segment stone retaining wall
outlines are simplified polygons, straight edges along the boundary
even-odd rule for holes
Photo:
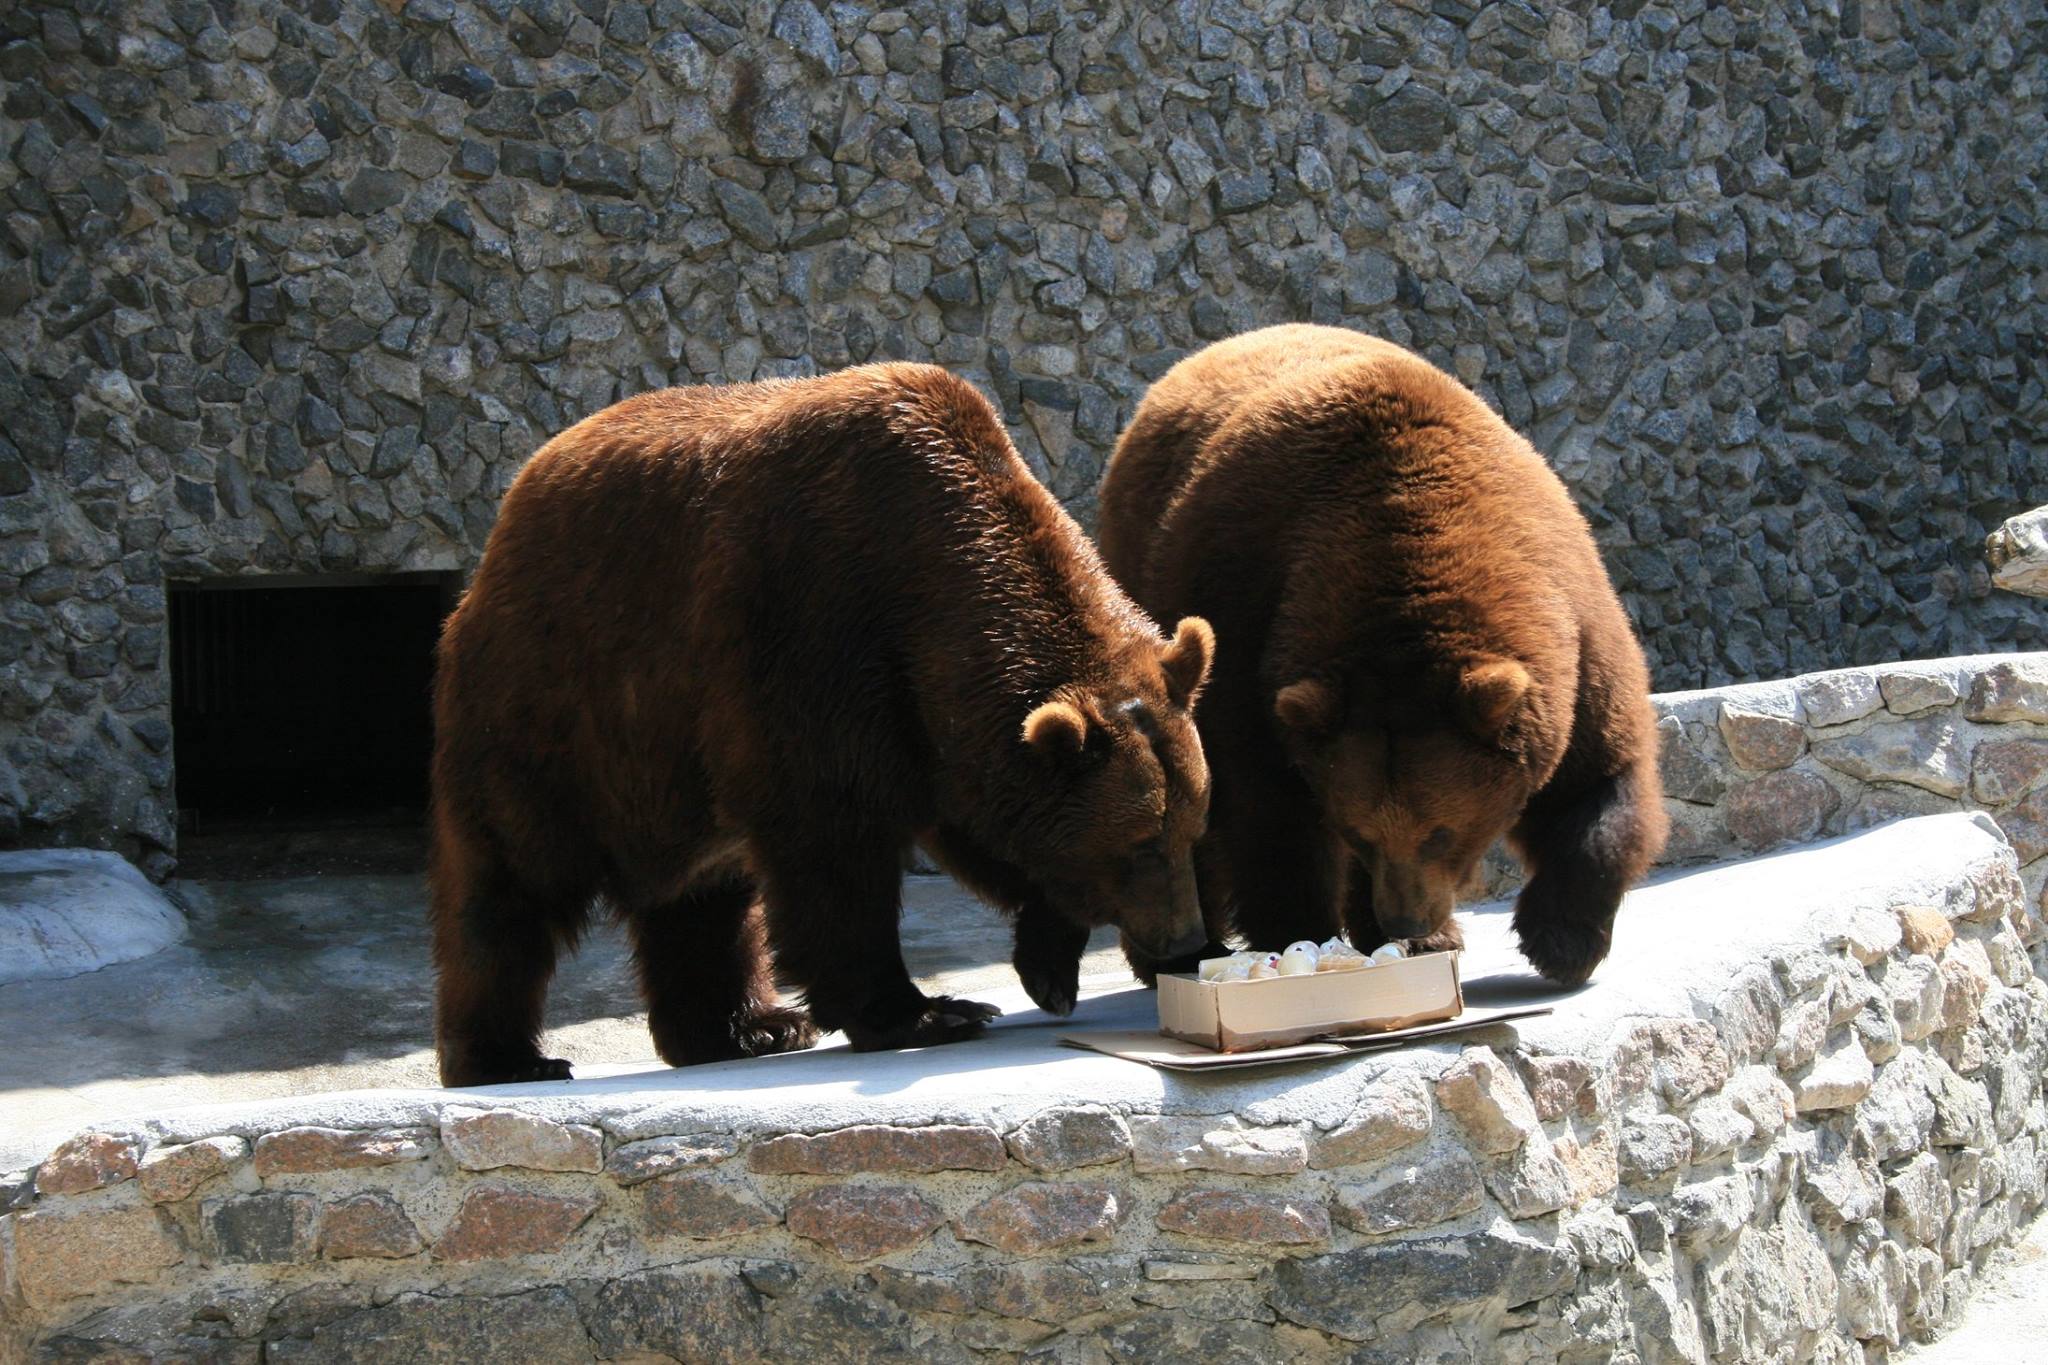
[[[1271,1106],[1317,1073],[1282,1069],[1230,1083],[1129,1070],[1134,1096],[1094,1105],[1004,1094],[1001,1119],[711,1132],[657,1098],[569,1086],[549,1101],[426,1094],[374,1128],[245,1121],[210,1131],[202,1114],[79,1136],[0,1192],[0,1303],[23,1358],[403,1362],[493,1358],[515,1340],[523,1359],[1051,1361],[1351,1360],[1856,1362],[1949,1321],[1979,1268],[2042,1204],[2048,991],[2028,950],[2044,938],[2007,848],[1976,821],[1913,821],[1932,872],[1900,883],[1901,898],[1781,907],[1795,928],[1711,974],[1712,990],[1641,982],[1663,1009],[1629,1008],[1591,1034],[1548,1020],[1464,1042],[1341,1061],[1356,1102],[1326,1123],[1273,1121]],[[1876,856],[1855,845],[1831,854],[1852,873]],[[934,1066],[972,1061],[965,1045],[926,1055]]]
[[[1657,696],[1662,774],[1672,832],[1661,863],[1669,866],[1746,856],[1853,831],[1905,816],[1964,809],[1991,813],[2017,853],[2027,893],[2038,901],[2048,888],[2048,652],[1935,660],[1831,671],[1784,680]],[[1520,866],[1505,849],[1496,849],[1483,868],[1486,895],[1510,896],[1522,883]]]
[[[897,8],[791,0],[41,0],[0,9],[0,841],[94,843],[165,865],[176,840],[165,644],[167,579],[470,568],[510,476],[542,438],[624,394],[672,382],[739,381],[896,357],[942,362],[988,390],[1032,464],[1086,521],[1104,455],[1146,385],[1193,346],[1260,323],[1305,319],[1363,327],[1411,344],[1473,384],[1552,458],[1591,518],[1665,687],[2045,641],[2038,611],[1989,587],[1984,535],[2039,496],[2043,387],[2044,14],[2037,0],[1817,5],[1666,3],[1133,4],[1125,0],[917,0]]]

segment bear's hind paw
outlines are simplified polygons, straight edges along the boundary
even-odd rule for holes
[[[848,1029],[849,1043],[856,1052],[936,1045],[969,1039],[981,1035],[988,1021],[1001,1015],[1000,1008],[985,1003],[941,996],[928,998],[922,1014],[893,1027]]]
[[[514,1062],[488,1063],[456,1068],[444,1068],[443,1085],[450,1088],[463,1088],[486,1085],[563,1081],[572,1079],[571,1063],[566,1059],[536,1056],[531,1059]]]

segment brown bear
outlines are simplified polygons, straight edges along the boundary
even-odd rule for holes
[[[1032,997],[1056,1013],[1071,1008],[1089,926],[1108,923],[1163,957],[1203,940],[1190,851],[1205,824],[1208,778],[1190,711],[1209,669],[1210,631],[1189,619],[1167,641],[1104,571],[1090,543],[1022,463],[985,398],[938,367],[890,363],[813,379],[647,392],[592,416],[553,439],[520,472],[438,653],[431,891],[440,1068],[451,1086],[567,1077],[568,1065],[539,1052],[544,996],[556,960],[600,904],[625,922],[659,1055],[676,1065],[805,1047],[819,1030],[843,1029],[856,1049],[939,1043],[977,1033],[992,1007],[920,993],[902,962],[898,933],[901,871],[912,843],[1016,916],[1014,963]],[[768,949],[780,976],[804,993],[809,1015],[777,1002]]]
[[[1196,717],[1214,780],[1212,825],[1196,856],[1211,937],[1234,927],[1259,949],[1326,936],[1341,923],[1361,949],[1395,938],[1455,947],[1453,904],[1487,847],[1504,834],[1530,870],[1513,921],[1526,955],[1543,974],[1566,984],[1584,980],[1607,953],[1617,902],[1660,850],[1665,832],[1646,664],[1583,519],[1546,463],[1472,392],[1416,355],[1386,341],[1338,328],[1290,324],[1219,342],[1179,362],[1150,389],[1120,441],[1101,488],[1101,547],[1111,571],[1156,618],[1199,611],[1217,632],[1216,670]],[[1168,965],[1130,944],[1141,975]]]

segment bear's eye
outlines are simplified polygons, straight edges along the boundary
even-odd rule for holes
[[[1432,861],[1446,857],[1451,852],[1455,836],[1449,828],[1440,826],[1433,830],[1418,848],[1417,855],[1420,859]]]

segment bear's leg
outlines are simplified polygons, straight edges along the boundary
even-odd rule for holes
[[[1013,967],[1031,999],[1050,1014],[1063,1017],[1071,1013],[1078,999],[1078,968],[1090,936],[1090,930],[1049,909],[1040,898],[1032,897],[1020,905],[1014,933]]]
[[[1539,793],[1513,832],[1512,841],[1532,873],[1517,901],[1514,925],[1527,959],[1545,976],[1566,985],[1581,985],[1610,951],[1612,924],[1624,892],[1641,876],[1654,854],[1661,827],[1661,811],[1648,811],[1642,783],[1632,772],[1602,778],[1572,796],[1554,800],[1550,792]]]
[[[440,1073],[444,1085],[455,1087],[570,1078],[568,1061],[543,1056],[539,1048],[546,991],[557,961],[557,930],[549,906],[520,889],[501,871],[461,879],[438,871],[434,877],[433,950],[437,971],[436,1023]]]
[[[1373,909],[1370,871],[1354,859],[1347,865],[1344,921],[1345,931],[1352,944],[1362,952],[1369,953],[1390,940],[1379,924]],[[1453,917],[1431,934],[1423,938],[1402,940],[1403,949],[1410,955],[1463,949],[1464,941],[1460,923]]]
[[[733,877],[693,887],[677,901],[631,910],[627,922],[656,1050],[665,1062],[678,1066],[798,1050],[815,1042],[816,1031],[803,1011],[782,1006],[776,997],[761,916],[753,911],[754,889],[749,879]]]
[[[837,848],[792,846],[785,841],[757,838],[771,941],[780,970],[804,990],[812,1019],[820,1030],[843,1030],[856,1051],[945,1043],[976,1036],[1001,1010],[979,1002],[925,996],[910,978],[902,958],[899,934],[902,844],[884,838]]]
[[[1252,951],[1279,952],[1294,941],[1321,942],[1337,932],[1339,908],[1330,883],[1330,839],[1310,814],[1306,825],[1261,820],[1227,832],[1234,923]]]

